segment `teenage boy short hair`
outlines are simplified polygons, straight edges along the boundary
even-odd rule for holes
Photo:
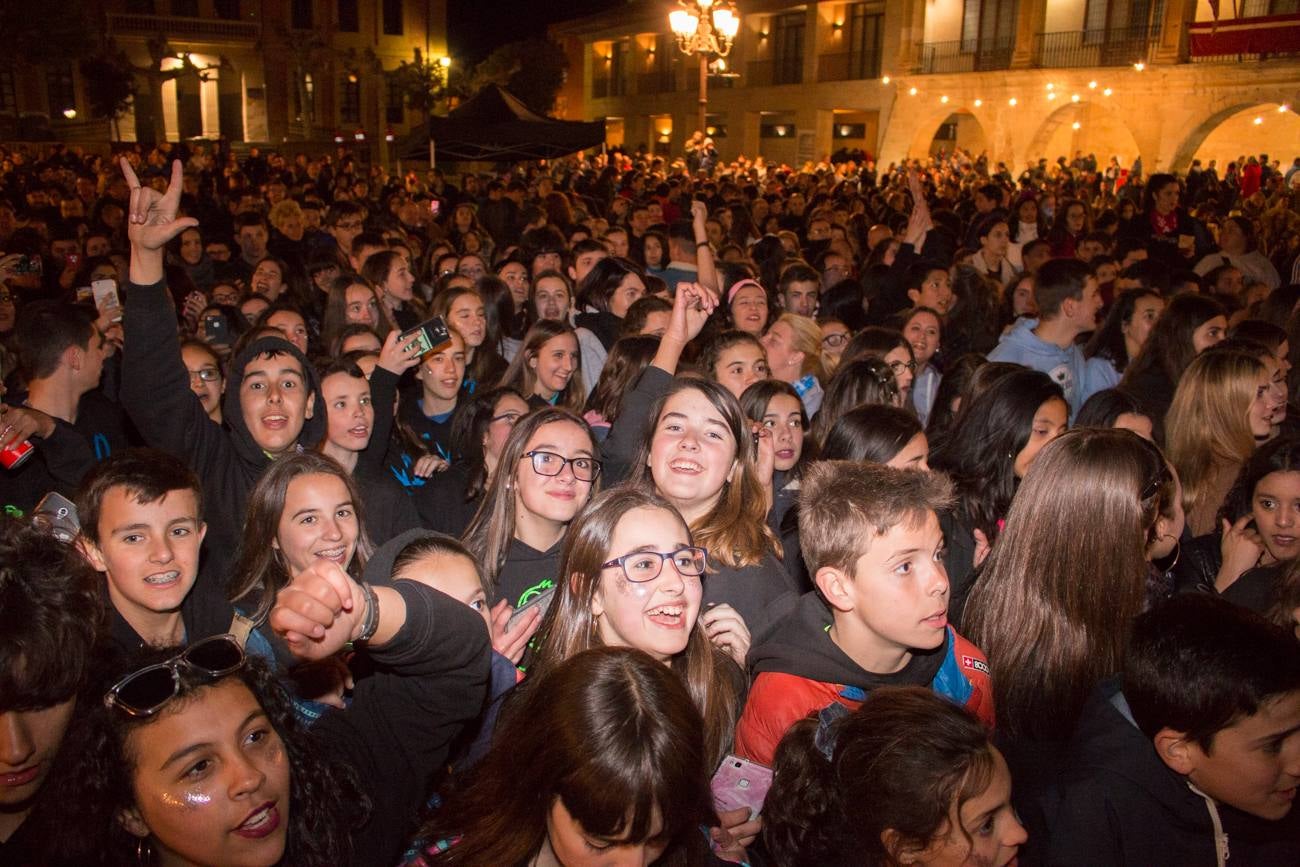
[[[1148,738],[1154,738],[1164,729],[1175,731],[1210,755],[1217,733],[1259,712],[1264,706],[1291,693],[1300,692],[1300,644],[1289,631],[1244,608],[1212,595],[1188,594],[1173,598],[1136,618],[1124,665],[1123,692],[1138,726]]]
[[[201,512],[196,517],[202,522],[201,506],[202,500],[200,480],[186,463],[171,454],[153,449],[130,449],[115,454],[109,459],[95,467],[83,481],[77,496],[77,510],[83,536],[96,545],[100,544],[99,522],[103,501],[110,490],[122,486],[139,506],[155,503],[173,491],[192,490]]]
[[[1300,777],[1300,645],[1288,631],[1218,597],[1190,595],[1177,598],[1137,618],[1122,686],[1134,719],[1163,764],[1208,798],[1272,823],[1286,818],[1294,805],[1296,780]]]
[[[1049,260],[1040,267],[1035,276],[1034,293],[1042,319],[1051,319],[1060,315],[1064,300],[1071,299],[1081,302],[1090,274],[1089,264],[1073,259],[1056,258]]]
[[[900,523],[915,526],[923,522],[927,514],[948,508],[953,500],[952,486],[947,477],[939,473],[900,469],[853,461],[821,461],[810,464],[801,483],[799,498],[799,539],[809,576],[824,567],[832,567],[853,576],[858,559],[865,553],[873,539],[884,535]]]
[[[36,301],[24,307],[19,315],[15,330],[15,342],[20,364],[30,379],[42,379],[52,376],[60,365],[64,352],[73,345],[86,350],[96,333],[95,316],[84,307],[57,301]]]

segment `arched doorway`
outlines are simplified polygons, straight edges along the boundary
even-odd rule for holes
[[[913,158],[923,158],[943,151],[949,153],[958,148],[977,156],[989,149],[989,138],[983,126],[973,113],[965,109],[958,109],[922,125],[907,155]]]
[[[1205,167],[1214,159],[1221,174],[1228,164],[1244,156],[1268,154],[1271,159],[1280,160],[1284,168],[1289,167],[1293,159],[1300,155],[1300,116],[1287,107],[1274,103],[1266,103],[1235,111],[1209,130],[1192,154],[1190,159],[1199,159]]]
[[[1045,158],[1053,164],[1060,156],[1072,161],[1076,154],[1094,155],[1099,166],[1106,166],[1112,157],[1117,158],[1121,166],[1130,167],[1140,154],[1139,146],[1125,123],[1110,109],[1095,102],[1082,101],[1064,105],[1052,112],[1038,128],[1030,142],[1026,157],[1030,162]]]

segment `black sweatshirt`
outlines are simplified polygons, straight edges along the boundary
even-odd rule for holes
[[[249,494],[271,460],[252,438],[244,423],[239,394],[245,367],[251,360],[272,350],[297,358],[304,371],[306,386],[316,395],[314,416],[305,422],[298,441],[302,447],[314,447],[324,434],[326,409],[314,367],[296,347],[280,337],[259,337],[231,362],[223,404],[224,427],[213,422],[190,387],[188,375],[182,359],[173,303],[164,280],[148,286],[129,284],[124,330],[122,403],[147,444],[183,458],[199,476],[203,487],[203,514],[209,528],[205,548],[231,558],[240,544]]]
[[[1180,867],[1215,867],[1217,863],[1214,827],[1208,802],[1189,787],[1187,780],[1164,764],[1151,741],[1131,721],[1116,678],[1097,688],[1086,706],[1071,746],[1069,768],[1059,784],[1059,802],[1048,804],[1049,832],[1047,863],[1053,867],[1105,865],[1176,865]],[[1216,808],[1228,839],[1229,864],[1265,867],[1300,864],[1300,811],[1293,808],[1283,820],[1271,822],[1248,815],[1221,803]]]
[[[477,718],[484,704],[489,675],[490,644],[483,618],[468,606],[417,582],[403,581],[391,585],[406,601],[406,623],[384,647],[363,651],[371,670],[357,679],[352,703],[347,710],[327,712],[313,727],[313,734],[322,739],[328,751],[351,766],[371,804],[370,819],[353,833],[353,865],[389,867],[397,862],[415,831],[419,813],[426,803],[432,778],[446,763],[450,744],[466,724]]]

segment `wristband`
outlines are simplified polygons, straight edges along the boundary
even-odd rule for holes
[[[364,595],[367,603],[366,615],[360,633],[353,643],[365,643],[373,637],[377,630],[379,622],[379,609],[377,596],[370,584],[363,582],[359,585]]]
[[[710,246],[710,242],[706,240],[702,241],[696,243],[696,250],[703,247]]]

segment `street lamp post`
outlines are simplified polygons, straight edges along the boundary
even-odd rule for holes
[[[699,64],[698,129],[703,133],[707,128],[707,84],[709,63],[713,57],[725,57],[731,49],[739,28],[739,17],[733,4],[728,0],[678,0],[680,7],[669,14],[669,23],[681,51],[688,55],[698,55]]]

